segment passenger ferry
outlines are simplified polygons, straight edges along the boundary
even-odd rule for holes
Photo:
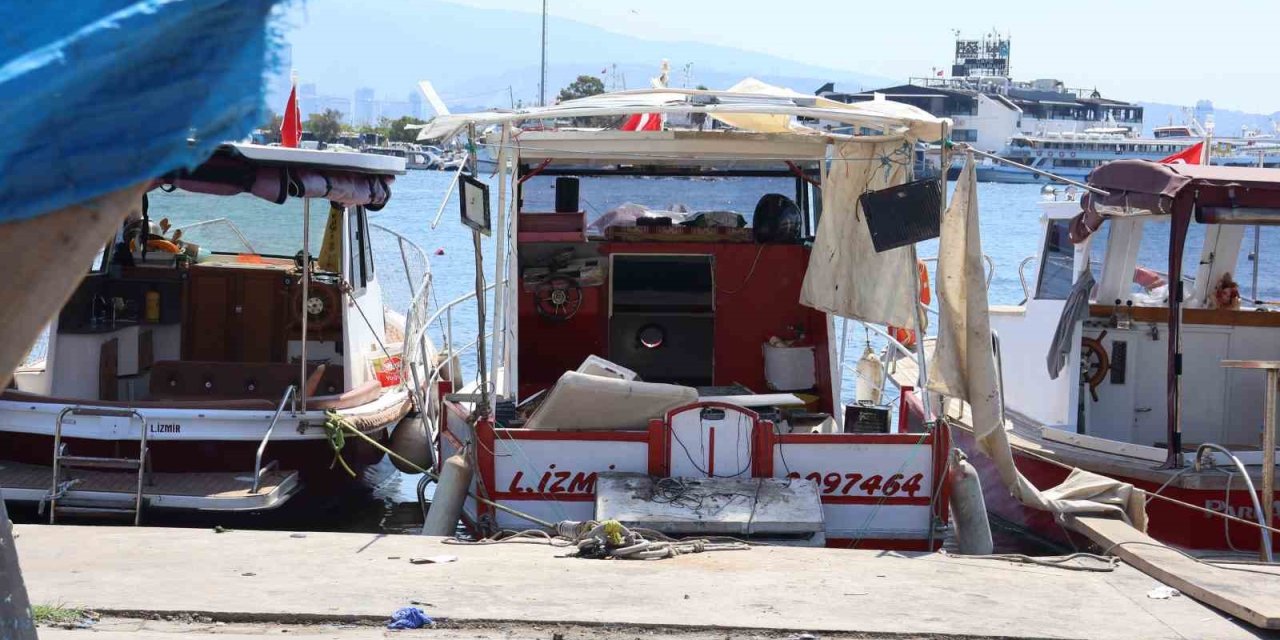
[[[1256,136],[1229,138],[1213,138],[1193,119],[1189,124],[1155,127],[1152,137],[1138,137],[1127,127],[1090,128],[1078,133],[1068,131],[1013,135],[1000,155],[1009,160],[1073,180],[1084,181],[1092,170],[1114,160],[1135,159],[1158,161],[1183,151],[1209,139],[1211,164],[1228,166],[1280,166],[1280,149],[1268,137]],[[987,160],[978,169],[979,181],[1011,183],[1050,183],[1050,178],[1008,165]]]

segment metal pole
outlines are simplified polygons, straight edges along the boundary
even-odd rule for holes
[[[539,106],[546,106],[546,82],[547,78],[546,69],[546,53],[547,31],[547,0],[543,0],[542,5],[541,63],[541,78],[539,87],[540,95]]]
[[[1277,386],[1280,382],[1280,371],[1270,367],[1267,371],[1265,399],[1264,431],[1262,441],[1263,452],[1262,487],[1262,502],[1266,526],[1273,526],[1274,520],[1275,465],[1276,427],[1276,406]],[[1269,554],[1270,549],[1265,549],[1262,554],[1264,561]],[[1269,536],[1263,535],[1263,545],[1269,541]]]
[[[506,222],[507,188],[510,177],[507,170],[507,148],[506,141],[509,134],[511,125],[507,124],[503,128],[497,153],[499,182],[497,224],[494,231],[495,237],[495,271],[493,333],[491,360],[489,371],[493,373],[495,381],[494,393],[495,397],[501,397],[504,391],[497,386],[498,371],[503,363],[500,359],[500,353],[504,350],[505,333],[503,329],[505,298],[506,249]],[[504,381],[509,379],[504,376]]]
[[[962,146],[965,151],[1011,166],[1083,189],[1095,194],[1104,196],[1111,195],[1107,191],[1048,172],[1038,169],[989,153],[978,150],[966,144]],[[947,154],[944,147],[940,152],[944,158]]]
[[[478,333],[477,338],[477,358],[479,399],[476,405],[474,414],[478,419],[488,415],[489,409],[488,380],[485,337],[486,333],[486,306],[485,293],[486,287],[484,275],[481,233],[473,228],[472,232],[475,266],[475,295],[477,310]],[[473,153],[469,159],[472,176],[476,175],[478,168],[478,160]],[[473,144],[476,137],[476,127],[471,123],[468,127],[468,135]]]
[[[301,328],[299,396],[300,411],[305,412],[307,399],[307,360],[309,287],[310,281],[309,226],[309,210],[310,198],[303,197],[303,235],[302,288]],[[357,249],[354,247],[348,248],[353,251]]]
[[[1259,303],[1258,282],[1259,275],[1260,255],[1260,225],[1254,225],[1254,240],[1252,256],[1252,298],[1256,307]],[[1258,152],[1258,168],[1264,167],[1264,156],[1265,152]]]

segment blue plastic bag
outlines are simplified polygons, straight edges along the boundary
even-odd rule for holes
[[[420,609],[416,607],[404,607],[397,610],[392,614],[390,622],[386,625],[388,629],[417,629],[433,623],[433,620]]]

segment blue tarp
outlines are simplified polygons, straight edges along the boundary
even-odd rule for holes
[[[153,178],[180,167],[194,168],[223,141],[242,138],[265,120],[264,77],[276,58],[277,40],[266,23],[277,0],[5,0],[0,2],[0,156],[0,223],[39,215]]]

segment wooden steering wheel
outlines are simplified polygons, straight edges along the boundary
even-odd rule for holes
[[[574,316],[580,308],[583,300],[583,292],[582,287],[576,279],[561,275],[555,275],[548,278],[537,286],[534,292],[535,307],[539,315],[550,320],[561,322],[566,321]]]
[[[1109,356],[1102,342],[1107,333],[1105,329],[1097,338],[1083,337],[1081,344],[1081,381],[1088,384],[1091,397],[1094,402],[1099,401],[1096,389],[1106,377],[1110,368]]]

